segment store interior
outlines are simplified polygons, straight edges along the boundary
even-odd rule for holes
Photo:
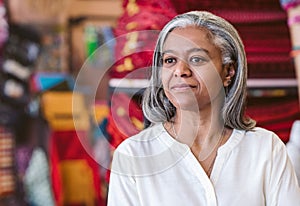
[[[0,205],[16,205],[49,206],[53,205],[80,206],[106,205],[111,160],[114,150],[122,141],[144,129],[147,125],[140,106],[143,91],[147,86],[153,51],[158,31],[176,14],[194,10],[207,10],[223,17],[231,22],[237,29],[244,43],[248,62],[247,103],[246,113],[257,121],[257,125],[273,131],[280,137],[285,144],[289,144],[293,135],[298,143],[300,155],[300,134],[292,130],[300,118],[299,91],[300,81],[296,74],[300,72],[299,52],[290,54],[294,47],[299,51],[300,39],[300,21],[288,22],[289,17],[295,12],[283,7],[279,0],[230,1],[162,0],[21,0],[0,0],[0,126]],[[300,5],[296,11],[300,16]]]

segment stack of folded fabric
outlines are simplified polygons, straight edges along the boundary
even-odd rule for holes
[[[115,63],[112,67],[110,73],[110,78],[119,80],[123,82],[128,82],[123,79],[130,79],[130,82],[137,80],[143,80],[148,78],[149,70],[151,65],[154,48],[159,30],[173,17],[177,14],[170,0],[159,1],[151,0],[125,0],[123,3],[124,14],[118,19],[117,25],[114,31],[115,37]],[[111,95],[111,107],[108,119],[108,131],[111,140],[111,144],[115,147],[125,139],[130,136],[140,131],[143,127],[144,122],[142,112],[140,108],[140,104],[135,97],[141,95],[135,93],[136,91],[129,85],[123,85],[127,90],[118,91],[114,90]],[[134,88],[138,90],[144,88]]]

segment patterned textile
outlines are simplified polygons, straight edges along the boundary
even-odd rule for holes
[[[125,93],[114,93],[111,103],[111,111],[108,117],[108,123],[107,130],[110,136],[111,142],[112,147],[117,147],[122,141],[131,136],[137,133],[142,130],[144,126],[143,123],[143,115],[141,109],[138,104]]]
[[[289,97],[284,98],[280,97],[281,98],[253,98],[249,99],[248,104],[247,111],[246,111],[249,116],[257,121],[257,125],[273,131],[286,143],[289,139],[290,135],[290,132],[293,122],[300,117],[299,104],[297,98]]]
[[[14,149],[15,145],[14,136],[12,132],[9,128],[2,126],[0,126],[0,198],[3,197],[11,195],[16,192],[16,179],[14,169]]]
[[[217,0],[219,1],[204,0],[200,1],[194,0],[171,0],[177,12],[180,13],[188,11],[197,9],[218,10],[223,9],[221,10],[227,9],[231,11],[233,16],[236,11],[245,11],[250,10],[255,11],[260,10],[267,11],[275,9],[278,10],[280,9],[280,5],[278,1],[274,0],[255,0],[251,1],[251,3],[247,1],[241,1],[231,0],[225,1]]]
[[[176,15],[176,13],[172,5],[169,0],[159,1],[155,1],[135,0],[129,1],[125,0],[123,3],[124,13],[118,20],[114,33],[116,37],[115,56],[116,62],[112,67],[110,75],[114,78],[120,78],[124,77],[133,71],[142,68],[148,67],[151,65],[151,61],[154,48],[158,33],[157,30],[160,30],[170,19]],[[129,78],[147,78],[144,71],[140,73],[136,72]]]
[[[294,78],[295,76],[294,66],[289,56],[291,46],[288,26],[286,25],[287,16],[285,12],[278,1],[274,0],[255,0],[250,3],[246,1],[236,1],[232,0],[226,1],[213,1],[205,0],[200,2],[195,0],[171,0],[175,8],[178,13],[198,9],[210,11],[228,20],[237,28],[244,43],[248,62],[249,64],[249,78]]]

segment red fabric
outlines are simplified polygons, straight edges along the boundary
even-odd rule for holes
[[[88,164],[93,172],[93,184],[95,189],[96,199],[95,201],[97,206],[104,206],[105,204],[101,197],[101,193],[99,171],[99,167],[98,165],[87,152],[83,146],[79,139],[80,137],[84,137],[88,138],[86,132],[78,132],[78,134],[74,131],[53,131],[50,138],[50,144],[49,151],[51,163],[51,180],[52,182],[54,195],[57,205],[63,205],[63,193],[61,175],[58,166],[60,161],[67,160],[83,159],[87,161]]]
[[[231,0],[223,1],[219,0],[219,1],[204,0],[198,1],[200,0],[171,0],[175,8],[178,13],[181,13],[192,10],[202,10],[207,9],[205,10],[218,9],[225,9],[223,8],[231,9],[233,14],[235,10],[241,11],[246,10],[250,10],[257,11],[255,10],[269,11],[274,9],[276,10],[280,10],[281,8],[280,4],[278,0],[254,0],[250,2],[249,1],[245,1],[239,0],[241,1]]]
[[[54,138],[50,138],[49,147],[50,165],[50,174],[52,187],[54,198],[56,202],[57,205],[62,205],[63,203],[63,197],[62,184],[61,175],[58,165],[59,167],[59,158],[57,149],[59,149],[56,146],[56,142]]]
[[[171,0],[177,12],[180,13],[193,10],[206,10],[214,13],[226,19],[234,25],[238,31],[244,43],[248,62],[249,64],[249,78],[295,78],[294,66],[289,55],[291,48],[289,29],[287,25],[287,14],[281,7],[280,2],[275,0],[255,0],[250,3],[247,1],[237,1],[233,0],[225,1],[213,1],[205,0],[201,1],[193,0]]]
[[[111,145],[115,148],[124,140],[130,136],[139,133],[140,129],[135,127],[132,122],[131,118],[135,118],[143,124],[143,114],[141,109],[139,105],[126,94],[124,93],[115,93],[112,98],[111,103],[111,108],[110,113],[108,117],[108,125],[107,130],[111,138]]]
[[[123,1],[124,13],[118,20],[114,33],[116,37],[115,55],[116,63],[112,66],[110,74],[112,78],[120,78],[127,77],[128,74],[131,74],[131,78],[147,78],[146,73],[144,72],[132,72],[132,71],[151,66],[154,47],[158,36],[158,31],[162,29],[163,26],[177,14],[169,0],[159,1],[147,1],[143,0],[141,1],[137,0],[130,4],[128,0]],[[129,5],[135,5],[137,9],[132,13]],[[131,32],[137,32],[134,34]]]
[[[140,7],[147,6],[152,8],[167,9],[173,8],[173,5],[171,1],[167,0],[163,0],[159,1],[155,0],[137,0],[133,1],[130,2],[133,2]],[[125,10],[127,6],[130,1],[128,0],[124,0],[122,5]]]
[[[297,97],[293,98],[269,98],[250,98],[248,102],[248,106],[246,112],[250,117],[257,121],[257,125],[265,128],[275,132],[283,141],[283,142],[287,142],[289,140],[289,136],[292,125],[295,120],[299,119],[300,115],[299,107],[299,103]]]
[[[123,141],[127,138],[128,138],[128,135],[126,135],[120,131],[116,125],[115,121],[113,119],[112,115],[110,114],[108,118],[108,122],[109,122],[107,129],[107,131],[110,135],[111,139],[110,142],[113,148],[111,149],[113,150]]]

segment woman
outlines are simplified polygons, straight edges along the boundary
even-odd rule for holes
[[[116,149],[113,159],[108,200],[108,205],[137,205],[170,206],[195,205],[254,206],[267,205],[271,206],[280,205],[298,205],[300,201],[300,190],[298,186],[294,170],[286,153],[285,146],[275,134],[264,129],[255,127],[255,121],[244,116],[247,68],[244,48],[237,31],[225,20],[207,12],[194,11],[177,16],[168,23],[160,33],[154,53],[151,82],[144,95],[143,104],[143,109],[145,117],[152,122],[151,126],[140,133],[126,140]]]

